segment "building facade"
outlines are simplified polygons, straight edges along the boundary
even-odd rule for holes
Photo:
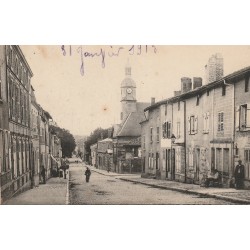
[[[143,168],[146,174],[156,176],[156,178],[169,179],[185,182],[201,184],[205,176],[213,169],[217,169],[222,177],[222,184],[228,187],[232,179],[236,163],[240,158],[246,166],[245,171],[246,180],[245,185],[248,186],[249,174],[249,144],[250,118],[249,89],[249,77],[250,67],[237,71],[219,80],[203,86],[201,83],[182,87],[182,91],[175,96],[154,104],[145,109],[145,120],[141,123]],[[187,81],[182,79],[182,85]]]
[[[0,46],[0,173],[1,203],[14,195],[25,190],[33,187],[39,185],[40,167],[43,163],[47,171],[47,179],[51,176],[50,142],[49,120],[52,119],[48,112],[44,111],[36,102],[34,91],[31,85],[31,78],[33,74],[19,46],[13,45],[8,45],[4,46]],[[60,139],[58,143],[58,148],[60,148]]]
[[[19,46],[2,46],[5,52],[4,63],[6,69],[5,73],[5,82],[8,94],[7,97],[8,111],[7,115],[9,131],[8,135],[5,136],[5,141],[6,151],[5,149],[6,164],[4,185],[2,187],[2,195],[7,198],[17,192],[25,189],[30,186],[31,178],[30,149],[31,142],[30,137],[30,92],[30,80],[33,74]]]
[[[8,111],[8,94],[6,82],[7,81],[6,72],[6,50],[5,46],[0,46],[0,203],[1,205],[2,197],[4,198],[4,192],[2,195],[2,191],[6,192],[7,194],[6,187],[7,183],[12,179],[10,167],[11,168],[9,160],[10,160],[9,156],[10,144],[9,140],[10,138],[9,126]]]
[[[31,156],[32,172],[32,185],[34,186],[38,186],[39,184],[39,175],[41,170],[40,167],[40,142],[39,138],[40,130],[40,125],[39,127],[40,121],[39,110],[40,108],[36,101],[34,91],[34,89],[31,85],[31,111],[30,115],[31,129],[31,150],[32,158]]]
[[[113,128],[113,140],[114,152],[113,159],[114,171],[122,173],[127,171],[133,169],[134,165],[134,159],[137,159],[138,155],[137,153],[141,145],[131,142],[141,136],[141,130],[140,123],[144,118],[144,114],[143,110],[150,104],[148,103],[137,102],[136,97],[136,85],[135,81],[131,78],[131,68],[128,64],[125,68],[125,77],[121,84],[121,106],[122,110],[121,115],[121,124],[115,124]],[[136,168],[140,173],[142,168],[137,167]],[[135,150],[133,154],[131,150]]]
[[[91,152],[91,165],[95,167],[97,167],[97,143],[94,144],[90,146]]]
[[[97,154],[97,160],[96,165],[98,169],[108,170],[109,169],[113,171],[114,171],[113,164],[113,140],[110,138],[106,138],[106,139],[98,141],[97,144],[96,150]]]

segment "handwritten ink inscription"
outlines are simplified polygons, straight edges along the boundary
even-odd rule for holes
[[[139,56],[145,54],[152,53],[156,54],[157,53],[157,49],[155,45],[132,45],[127,48],[120,46],[107,46],[107,48],[102,47],[97,51],[92,52],[85,50],[83,46],[79,46],[76,50],[76,52],[80,57],[80,73],[83,77],[85,74],[85,58],[100,58],[101,65],[102,69],[106,67],[106,58],[119,57],[122,52],[127,54],[131,56],[135,55]],[[71,45],[65,46],[66,45],[61,45],[61,49],[63,56],[72,56],[73,54],[72,47]]]

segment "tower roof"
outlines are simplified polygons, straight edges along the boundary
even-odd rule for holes
[[[122,81],[121,86],[122,87],[136,87],[136,83],[135,82],[132,78],[128,77],[127,77]]]

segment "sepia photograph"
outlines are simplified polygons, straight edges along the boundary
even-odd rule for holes
[[[0,159],[1,205],[8,205],[194,205],[230,205],[250,203],[250,92],[249,88],[250,64],[250,46],[196,45],[94,45],[0,45]]]
[[[86,249],[90,250],[101,249],[118,250],[187,249],[198,250],[247,248],[249,235],[250,171],[250,68],[249,3],[245,0],[223,2],[215,0],[205,1],[190,0],[160,1],[106,0],[34,1],[1,1],[0,70],[0,223],[1,249]]]

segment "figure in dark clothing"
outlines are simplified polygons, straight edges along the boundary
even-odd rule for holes
[[[235,169],[234,175],[235,179],[235,188],[238,189],[243,189],[244,187],[244,165],[242,165],[242,161],[240,160],[239,159],[238,164]]]
[[[87,166],[86,172],[85,170],[86,182],[88,183],[90,178],[91,172],[89,168]]]
[[[46,176],[45,172],[45,168],[42,164],[41,170],[41,174],[43,181],[44,185],[46,182],[46,177],[44,176]]]
[[[212,184],[217,181],[218,181],[219,177],[219,172],[215,169],[213,170],[212,170],[210,175],[206,178],[205,183],[205,187],[209,187],[211,184],[212,182]]]

